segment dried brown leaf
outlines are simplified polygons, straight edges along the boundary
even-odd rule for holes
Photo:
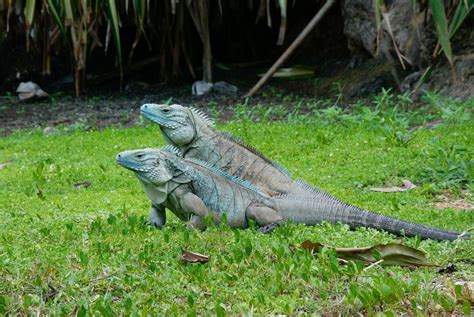
[[[377,188],[370,188],[369,190],[373,191],[390,193],[391,192],[402,192],[410,190],[417,187],[417,186],[412,183],[411,181],[407,180],[403,180],[403,187],[393,186],[395,187]]]
[[[185,262],[192,263],[207,263],[209,260],[209,256],[189,251],[182,250],[182,253],[181,260]]]
[[[13,164],[12,161],[6,161],[1,163],[0,164],[0,170],[1,170],[8,166]]]
[[[83,182],[75,183],[74,186],[76,188],[86,187],[86,188],[92,185],[92,183],[87,181]]]
[[[469,300],[472,305],[474,302],[474,282],[470,281],[460,281],[455,283],[457,285],[461,285],[463,288],[463,294],[465,298]]]
[[[320,243],[315,243],[309,240],[306,240],[301,244],[301,248],[305,250],[311,250],[313,254],[314,253],[318,253],[320,248],[324,247],[324,245]]]
[[[435,207],[441,209],[449,209],[466,210],[470,210],[474,209],[474,204],[467,201],[461,199],[461,200],[452,201],[438,202],[434,203]]]
[[[373,263],[380,262],[377,264],[386,265],[413,266],[436,266],[427,259],[424,252],[420,250],[396,243],[380,244],[368,247],[358,248],[335,248],[324,245],[320,243],[316,243],[306,239],[301,245],[301,248],[307,250],[311,250],[313,254],[319,252],[320,247],[326,247],[335,250],[338,257],[347,260],[361,261],[367,263]]]

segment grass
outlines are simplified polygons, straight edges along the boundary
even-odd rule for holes
[[[160,232],[142,224],[148,217],[149,202],[134,175],[114,163],[115,154],[122,150],[165,145],[155,126],[138,126],[130,129],[109,128],[101,131],[69,130],[57,135],[45,135],[36,131],[22,131],[0,139],[0,162],[11,160],[13,164],[0,171],[0,314],[105,315],[220,315],[241,313],[276,314],[354,313],[396,315],[404,313],[419,315],[461,313],[470,314],[471,308],[462,286],[455,283],[474,279],[474,241],[440,242],[399,237],[383,232],[361,228],[351,232],[347,226],[322,224],[317,226],[292,225],[276,230],[272,235],[262,235],[253,227],[246,230],[234,230],[224,227],[210,227],[205,232],[191,231],[168,211],[169,223]],[[350,112],[337,108],[290,114],[286,122],[269,122],[270,117],[284,115],[271,107],[250,109],[240,104],[241,116],[219,127],[239,136],[288,168],[296,178],[302,178],[352,204],[411,221],[458,231],[472,227],[474,219],[473,211],[434,208],[434,194],[446,189],[455,197],[472,188],[472,152],[474,140],[474,124],[468,119],[455,121],[444,118],[446,123],[431,129],[409,130],[411,124],[444,115],[434,110],[409,112],[356,107]],[[357,247],[396,241],[427,251],[429,259],[442,267],[454,262],[457,271],[450,274],[437,274],[438,268],[374,267],[364,272],[364,265],[351,262],[347,265],[341,265],[329,250],[315,256],[303,251],[290,252],[289,246],[298,244],[306,239],[340,247]],[[391,194],[371,192],[367,188],[399,184],[402,179],[408,179],[420,186],[408,192]],[[182,248],[209,255],[211,262],[201,265],[188,265],[178,261]],[[458,167],[455,174],[447,167],[444,174],[429,172],[444,164]],[[442,156],[439,149],[450,149],[454,146],[465,150]],[[75,188],[74,184],[89,181],[92,186]],[[443,181],[453,178],[459,181]]]

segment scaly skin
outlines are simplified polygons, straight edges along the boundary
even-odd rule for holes
[[[231,136],[215,129],[209,119],[198,111],[178,105],[144,104],[141,108],[141,114],[148,119],[158,124],[167,142],[179,148],[185,158],[204,161],[223,170],[229,174],[251,182],[263,192],[271,196],[282,194],[289,194],[303,196],[312,196],[317,195],[292,180],[290,175],[279,166],[257,151],[243,144]]]
[[[259,191],[253,184],[230,175],[204,162],[183,159],[166,149],[146,149],[142,150],[128,151],[117,154],[117,163],[124,167],[134,171],[144,187],[153,204],[152,213],[157,210],[171,209],[181,220],[190,220],[192,226],[202,228],[202,219],[211,214],[217,223],[225,212],[228,225],[232,227],[243,228],[248,227],[248,219],[253,219],[261,226],[267,226],[287,219],[297,223],[303,223],[309,225],[315,224],[325,221],[332,223],[345,223],[352,227],[369,227],[390,232],[398,235],[403,231],[405,235],[440,240],[454,240],[460,237],[458,233],[412,223],[368,211],[346,204],[322,192],[317,198],[282,195],[275,197],[271,197]],[[160,227],[160,222],[154,224]]]

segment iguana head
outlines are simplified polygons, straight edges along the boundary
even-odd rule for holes
[[[159,104],[143,104],[140,109],[142,115],[146,118],[158,124],[163,134],[169,143],[182,149],[182,148],[186,147],[194,141],[198,133],[202,133],[202,129],[210,128],[212,125],[211,121],[198,111],[176,104],[171,105]]]
[[[123,167],[133,171],[141,181],[155,185],[162,185],[172,179],[172,174],[163,153],[160,149],[150,149],[133,150],[121,152],[116,156],[116,162]]]
[[[159,204],[163,203],[167,198],[168,194],[172,192],[175,188],[181,184],[188,183],[191,181],[184,171],[186,167],[183,163],[181,158],[177,156],[179,150],[169,146],[158,149],[145,149],[126,151],[119,153],[116,158],[116,162],[120,165],[134,172],[144,187],[145,191],[154,203]]]

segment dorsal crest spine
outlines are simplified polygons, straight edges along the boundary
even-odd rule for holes
[[[321,191],[320,190],[320,195],[318,197],[304,196],[296,195],[282,194],[275,196],[271,197],[277,200],[301,201],[312,202],[316,203],[316,204],[320,203],[321,200],[327,202],[331,202],[335,203],[340,204],[345,207],[351,207],[358,208],[342,201],[335,197],[325,192]]]
[[[183,155],[183,153],[175,146],[171,145],[167,145],[165,146],[160,148],[160,150],[162,150],[176,155],[182,157]]]
[[[255,185],[248,181],[235,176],[231,175],[215,166],[207,162],[196,159],[187,159],[185,160],[200,166],[213,173],[223,177],[228,180],[247,189],[248,189],[257,193],[260,193],[260,191]]]
[[[258,156],[266,162],[268,163],[285,175],[290,178],[291,178],[291,174],[283,167],[279,164],[269,159],[261,152],[252,146],[249,145],[245,143],[245,142],[231,134],[227,132],[225,132],[219,131],[219,135],[220,135],[226,139],[235,143],[236,143],[245,148],[254,154]]]
[[[189,107],[189,108],[192,112],[192,113],[200,118],[212,127],[215,127],[215,124],[213,120],[205,113],[201,110],[194,107]]]
[[[313,185],[308,184],[308,183],[301,179],[297,179],[295,182],[297,185],[310,192],[318,194],[327,194],[326,192],[313,186]]]

